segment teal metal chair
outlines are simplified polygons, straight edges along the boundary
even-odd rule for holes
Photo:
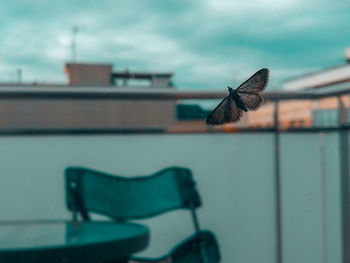
[[[98,171],[80,167],[69,167],[65,170],[66,190],[66,204],[69,210],[73,211],[73,221],[78,220],[78,214],[86,221],[91,220],[89,212],[105,215],[117,221],[125,221],[135,219],[144,219],[156,216],[177,209],[188,209],[191,213],[195,234],[177,246],[167,255],[161,258],[172,258],[172,262],[214,263],[219,262],[219,249],[214,235],[208,231],[201,231],[195,209],[201,206],[201,201],[194,181],[190,170],[186,168],[176,167],[172,167],[161,170],[152,175],[145,176],[127,177],[113,175]],[[155,262],[161,259],[136,259],[135,257],[134,261],[141,262]],[[193,257],[193,261],[180,261],[187,256]]]

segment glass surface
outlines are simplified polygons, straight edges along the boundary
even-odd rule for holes
[[[66,247],[97,244],[104,243],[122,241],[147,234],[148,230],[144,227],[140,225],[117,224],[109,222],[105,223],[99,222],[95,223],[47,222],[23,222],[21,223],[14,223],[0,224],[0,251],[23,250],[34,249],[32,250]]]
[[[0,228],[0,250],[11,246],[31,244],[38,247],[94,242],[98,232],[108,239],[116,233],[93,226],[89,229],[52,225],[39,226],[34,220],[72,220],[71,206],[67,208],[64,174],[67,167],[81,167],[125,177],[146,176],[176,165],[191,170],[203,205],[196,210],[200,229],[212,231],[217,238],[223,263],[350,263],[350,210],[350,68],[349,16],[350,0],[323,1],[319,0],[216,0],[194,1],[179,0],[161,1],[157,0],[45,1],[1,0],[0,11]],[[91,180],[83,192],[94,197],[81,202],[93,211],[89,215],[92,221],[119,219],[115,222],[135,222],[149,226],[151,239],[148,248],[139,252],[140,256],[158,258],[169,253],[174,246],[192,235],[195,231],[190,211],[183,209],[162,213],[169,204],[177,208],[182,207],[183,198],[172,187],[174,180],[161,179],[156,183],[152,182],[143,188],[137,184],[114,187],[106,181]],[[4,225],[19,221],[33,220],[31,227]],[[92,261],[105,254],[103,247],[93,246],[97,251]],[[216,112],[216,117],[210,114],[223,100],[227,106]],[[237,121],[215,126],[207,124],[229,120],[235,117]],[[140,220],[145,211],[158,216]],[[257,72],[259,77],[246,81]]]

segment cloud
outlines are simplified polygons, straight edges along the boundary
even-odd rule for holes
[[[206,3],[209,9],[213,11],[219,15],[228,14],[234,16],[243,16],[249,13],[257,13],[257,11],[261,13],[265,13],[267,12],[271,13],[280,12],[288,12],[292,9],[295,9],[297,5],[299,5],[303,2],[299,0],[282,0],[278,1],[270,0],[261,0],[239,1],[212,0],[205,0]]]
[[[151,71],[175,71],[175,83],[179,89],[225,89],[227,85],[237,85],[261,67],[269,67],[271,71],[270,88],[280,88],[283,79],[303,73],[343,62],[344,49],[349,44],[345,36],[350,33],[347,22],[350,3],[346,0],[328,1],[312,0],[307,2],[299,0],[283,0],[279,1],[265,0],[238,1],[208,0],[200,2],[179,0],[165,1],[90,1],[33,1],[5,0],[0,9],[0,32],[3,36],[0,40],[0,70],[22,68],[24,80],[65,81],[62,64],[71,59],[72,26],[78,26],[77,41],[78,59],[84,61],[104,62],[113,63],[117,69],[123,69]]]

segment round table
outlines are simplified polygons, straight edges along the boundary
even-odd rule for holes
[[[49,263],[73,263],[80,262],[95,263],[104,261],[117,260],[121,262],[132,254],[142,250],[148,245],[149,237],[149,231],[147,227],[139,224],[119,223],[105,221],[83,222],[61,221],[25,221],[21,222],[12,222],[0,223],[0,263],[38,263],[42,262]]]

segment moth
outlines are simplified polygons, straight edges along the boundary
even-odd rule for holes
[[[220,125],[233,122],[239,121],[242,115],[242,111],[246,112],[249,110],[257,110],[263,102],[263,98],[260,94],[266,87],[268,83],[269,75],[269,71],[266,67],[258,71],[234,90],[230,87],[228,87],[229,95],[224,98],[221,102],[208,116],[205,122],[210,125]]]

